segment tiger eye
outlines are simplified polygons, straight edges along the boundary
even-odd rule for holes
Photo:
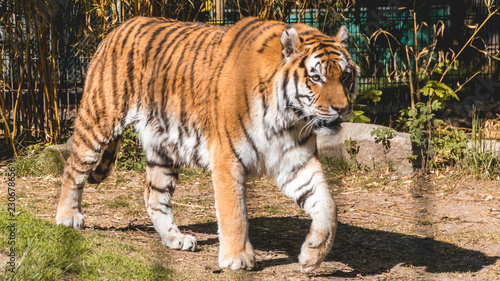
[[[344,71],[341,76],[341,81],[345,83],[348,79],[349,79],[350,75],[347,71]]]
[[[310,77],[312,78],[311,79],[315,82],[319,82],[321,79],[319,75],[314,75]]]

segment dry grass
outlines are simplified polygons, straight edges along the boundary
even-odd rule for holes
[[[495,139],[500,140],[500,114],[497,114],[495,118],[489,119],[484,122],[482,126],[483,128],[483,133],[485,138],[490,139]]]

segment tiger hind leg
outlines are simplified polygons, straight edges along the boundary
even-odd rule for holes
[[[121,142],[121,136],[120,136],[109,143],[107,147],[104,151],[100,161],[96,168],[92,171],[87,180],[88,183],[95,184],[101,183],[102,181],[106,179],[111,172],[117,158]]]
[[[182,234],[174,220],[172,208],[172,197],[178,177],[179,168],[174,167],[172,160],[167,157],[159,155],[153,152],[146,150],[146,154],[147,164],[146,168],[147,174],[147,185],[145,189],[144,197],[147,211],[151,219],[156,230],[160,235],[163,244],[170,248],[184,250],[195,251],[197,243],[193,236]]]
[[[107,142],[98,142],[97,140],[88,138],[84,133],[77,129],[75,132],[75,140],[72,146],[72,153],[67,162],[62,180],[61,193],[57,209],[56,219],[56,223],[79,229],[83,227],[84,223],[84,219],[81,210],[81,204],[84,185],[86,181],[95,182],[98,180],[103,180],[110,170],[116,156],[120,142],[120,137]]]

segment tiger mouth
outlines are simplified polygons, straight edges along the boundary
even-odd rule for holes
[[[314,125],[315,129],[326,128],[332,128],[340,126],[341,122],[341,118],[337,118],[334,120],[318,120]]]

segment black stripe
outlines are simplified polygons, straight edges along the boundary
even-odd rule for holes
[[[282,86],[283,94],[286,99],[287,96],[287,86],[289,79],[288,77],[290,69],[287,68],[284,74],[283,79]]]
[[[136,43],[139,42],[148,30],[146,27],[156,22],[154,21],[149,21],[141,25],[139,25],[134,33],[134,39],[130,50],[127,56],[127,66],[126,66],[128,81],[130,83],[132,92],[138,94],[139,94],[134,86],[134,78],[135,66],[134,68],[135,61],[134,56]],[[141,99],[141,96],[138,96],[138,102],[140,103]],[[145,29],[144,32],[140,33],[139,32],[143,29]],[[143,74],[141,70],[139,74],[142,76]],[[143,85],[139,85],[140,88]],[[140,107],[139,103],[138,107]]]
[[[183,42],[184,39],[197,30],[198,29],[190,28],[192,29],[187,28],[182,30],[181,30],[174,40],[170,43],[170,48],[172,51],[168,57],[168,58],[165,63],[161,66],[159,72],[161,73],[166,70],[169,65],[170,65],[173,55],[178,49],[179,44]],[[164,74],[164,79],[162,87],[162,94],[166,99],[168,95],[168,93],[166,93],[164,88],[166,87],[168,88],[167,82],[167,78],[172,78],[174,79],[172,87],[172,93],[175,92],[175,87],[174,89],[176,79],[175,75],[171,76],[173,75]],[[162,103],[164,103],[163,108],[167,107],[166,103],[169,102],[164,100]],[[179,35],[181,34],[185,35],[181,38]],[[186,30],[188,30],[188,32],[182,33]],[[175,45],[173,47],[172,45],[175,41]],[[168,70],[167,73],[169,72]]]
[[[293,104],[290,99],[290,96],[288,95],[287,88],[289,80],[289,76],[288,78],[289,73],[289,69],[287,69],[285,73],[285,77],[284,78],[282,87],[283,89],[283,93],[285,100],[286,104],[286,108],[283,110],[292,110],[294,113],[295,111]],[[302,107],[302,104],[301,105]]]
[[[242,119],[240,115],[238,113],[238,117],[240,124],[240,125],[243,130],[245,136],[247,140],[247,142],[249,142],[257,157],[258,157],[258,152],[254,142],[252,138],[246,129]]]
[[[90,138],[88,138],[87,134],[81,133],[77,135],[75,133],[75,141],[77,145],[83,145],[93,152],[98,153],[100,152],[100,148],[96,148],[101,145],[97,144],[94,144]],[[76,127],[75,130],[79,130],[79,127]],[[82,143],[79,143],[79,139],[80,141]]]
[[[304,69],[305,73],[306,74],[307,74],[306,70],[305,61],[307,60],[308,56],[304,56],[299,64],[299,68]]]
[[[257,51],[260,53],[263,53],[265,49],[265,48],[269,47],[266,45],[272,40],[280,36],[280,34],[277,34],[275,33],[271,35],[264,39],[264,43],[263,41],[261,48]]]
[[[311,52],[313,53],[321,49],[325,49],[329,47],[330,46],[322,43],[320,43],[318,44],[313,48]]]
[[[163,37],[162,41],[159,42],[155,52],[154,51],[154,56],[153,60],[155,61],[155,65],[158,62],[163,61],[163,57],[167,51],[171,49],[170,46],[172,45],[168,44],[166,47],[165,43],[170,37],[174,32],[180,29],[179,34],[176,34],[176,39],[175,37],[173,41],[175,41],[178,36],[179,35],[184,31],[190,28],[187,27],[182,25],[177,25],[172,27],[171,27],[165,35],[161,35],[165,37]],[[161,54],[160,58],[158,56]]]
[[[300,207],[302,210],[304,207],[305,201],[312,195],[315,193],[315,188],[311,189],[310,189],[305,192],[298,198],[296,202]]]
[[[200,144],[200,135],[198,131],[196,129],[196,143],[194,147],[194,152],[193,156],[194,160],[193,160],[195,165],[200,166],[201,166],[201,159],[199,154]]]
[[[194,43],[191,39],[186,42],[181,53],[180,58],[177,62],[174,73],[173,78],[173,83],[172,88],[175,92],[177,82],[177,78],[178,72],[182,66],[184,67],[182,71],[182,90],[179,89],[179,94],[184,93],[185,85],[186,64],[183,64],[183,60],[185,56],[185,53],[188,48],[189,44],[192,42],[191,51],[197,42],[200,38],[200,36],[196,36]],[[180,122],[184,127],[186,115],[186,107],[187,97],[181,98],[180,105]],[[193,59],[193,65],[197,58],[195,55],[192,59]],[[193,76],[193,72],[191,68],[191,79],[194,80]],[[190,35],[199,30],[197,29],[188,35]],[[192,100],[193,96],[191,95],[190,99]],[[192,84],[194,82],[191,82],[191,86]]]
[[[150,186],[151,190],[153,190],[160,193],[170,193],[172,189],[173,190],[172,186],[168,185],[165,189],[161,189],[153,186],[150,184],[149,188]]]
[[[294,192],[298,192],[299,191],[310,184],[311,184],[313,177],[322,172],[316,172],[312,174],[308,181],[300,186],[294,190]]]
[[[162,163],[155,162],[148,160],[147,159],[146,164],[149,167],[153,167],[151,168],[155,167],[168,168],[172,167],[171,163],[166,163],[168,162]]]
[[[240,156],[235,149],[234,145],[233,144],[228,130],[225,127],[225,130],[226,136],[230,146],[231,150],[243,168],[245,172],[247,171],[247,167],[244,164]]]
[[[268,134],[267,133],[270,130],[267,130],[267,126],[268,127],[265,119],[266,119],[267,112],[267,108],[266,99],[265,93],[261,92],[262,96],[263,112],[262,123],[264,128],[266,128],[266,135],[267,140],[270,140],[270,138]]]
[[[172,50],[172,51],[169,56],[166,63],[163,63],[161,67],[160,66],[160,71],[164,71],[169,65],[174,52],[178,52],[178,48],[179,44],[184,43],[185,43],[184,40],[190,36],[193,33],[199,29],[200,28],[185,27],[187,28],[181,29],[172,42],[170,42],[168,50]],[[162,53],[162,57],[165,55],[166,51]],[[173,45],[175,41],[175,45],[173,47]],[[185,44],[184,47],[186,46]]]
[[[173,54],[176,50],[172,45],[179,37],[183,32],[190,28],[183,26],[175,26],[166,34],[164,39],[160,42],[155,55],[155,64],[154,68],[157,75],[163,75],[163,82],[161,88],[161,108],[167,108],[168,100],[168,96],[169,92],[167,91],[168,85],[168,81],[170,77],[168,73],[162,73],[166,67],[166,63],[164,67],[162,64],[165,60],[165,56],[167,52],[171,50],[167,63],[168,64]],[[168,46],[169,47],[164,47],[158,60],[156,59],[159,53],[160,55],[159,49],[176,30],[180,30],[175,36]],[[168,122],[168,118],[165,118],[165,121]],[[181,27],[185,27],[181,29]]]
[[[144,50],[144,59],[146,62],[149,61],[149,57],[151,49],[153,49],[153,43],[160,33],[161,32],[172,26],[169,25],[161,25],[157,27],[156,28],[153,32],[149,37],[149,39]]]
[[[321,59],[327,55],[324,53],[320,53],[322,54],[317,54],[313,57],[316,58]]]
[[[196,41],[194,42],[190,51],[193,52],[194,49],[193,61],[191,65],[190,74],[190,81],[191,97],[191,101],[193,101],[197,100],[197,94],[201,91],[195,91],[195,79],[194,75],[195,71],[195,66],[196,62],[198,62],[199,51],[206,39],[211,33],[209,30],[205,30],[205,31],[202,37],[198,37]],[[196,45],[196,44],[199,38],[200,39],[198,45]]]
[[[65,182],[69,181],[68,180],[74,183],[76,183],[74,178],[72,174],[68,171],[67,170],[64,174],[66,177],[64,181]],[[77,171],[73,165],[71,166],[73,170],[81,174],[86,174],[84,173],[80,173],[78,170]]]
[[[77,172],[81,174],[88,174],[90,170],[88,169],[80,169],[80,168],[73,165],[72,168]],[[78,163],[88,166],[92,165],[90,164],[84,164],[80,162],[82,161],[80,160],[77,161],[81,161]],[[78,157],[74,156],[74,158],[80,159]]]
[[[77,129],[81,134],[85,134],[86,139],[88,134],[90,134],[92,138],[88,140],[90,140],[90,141],[94,140],[96,141],[98,146],[101,146],[106,144],[109,143],[109,139],[105,139],[107,138],[101,134],[102,139],[98,138],[96,134],[96,131],[101,130],[103,125],[99,124],[98,120],[92,125],[88,123],[86,119],[82,118],[80,118],[80,126],[74,128],[76,133]],[[102,116],[103,112],[101,110],[97,116]],[[91,108],[87,107],[84,109],[92,111]],[[85,129],[82,132],[81,129]],[[98,119],[100,118],[95,117]]]
[[[295,166],[288,172],[289,176],[288,180],[282,185],[285,186],[289,184],[292,180],[296,178],[297,174],[302,168],[306,166],[309,161],[314,157],[314,154],[311,154],[307,159],[307,160],[300,164]]]
[[[102,66],[101,68],[100,77],[101,79],[99,85],[100,104],[104,112],[107,112],[109,109],[109,105],[112,105],[112,107],[116,107],[116,103],[117,77],[117,73],[116,52],[117,46],[123,32],[113,32],[113,35],[108,36],[109,46],[106,53],[103,61],[101,61]],[[105,98],[106,96],[104,90],[104,80],[106,69],[106,64],[108,60],[108,56],[111,51],[111,88],[110,101],[106,101]],[[114,115],[111,117],[112,127],[113,127],[115,123],[118,116]],[[108,110],[104,109],[108,107]]]
[[[299,77],[298,72],[299,71],[295,70],[293,75],[294,79],[294,83],[296,92],[295,94],[296,98],[299,102],[301,106],[302,108],[303,106],[303,105],[299,98],[300,97],[299,94],[298,83]],[[302,110],[300,110],[301,112],[299,113],[302,113]],[[294,109],[294,113],[296,113],[295,111]]]
[[[178,179],[178,174],[177,172],[173,172],[163,171],[163,174],[166,176],[171,177],[175,177],[173,178]]]
[[[210,47],[210,51],[211,52],[207,53],[209,49],[207,48],[206,47],[204,58],[204,60],[207,56],[209,59],[208,69],[211,69],[212,64],[214,55],[213,56],[209,54],[213,54],[213,52],[216,46],[220,46],[221,41],[222,43],[223,36],[226,34],[222,32],[220,32],[216,34],[212,40],[212,42],[209,47]],[[212,75],[211,77],[213,77]]]
[[[134,80],[133,82],[134,74],[134,56],[135,44],[135,40],[132,44],[131,48],[127,56],[128,61],[127,64],[126,68],[128,80],[128,83],[130,83],[131,89],[133,93],[136,93],[136,90],[134,86]]]
[[[225,58],[222,60],[223,64],[232,51],[238,40],[245,30],[249,28],[256,23],[262,23],[257,28],[265,24],[262,19],[254,18],[239,29],[236,35],[232,40],[231,45],[230,45]],[[244,39],[248,37],[248,36],[251,32],[256,30],[256,28],[253,28],[243,34],[242,42]]]
[[[300,33],[300,35],[305,36],[311,35],[319,32],[315,30],[307,30],[305,31]],[[313,38],[309,38],[305,39],[305,41],[312,40],[310,39],[315,39],[315,37],[311,37]]]
[[[151,208],[150,206],[151,210],[156,211],[168,216],[169,214],[166,212],[160,209],[152,207]],[[170,205],[168,204],[161,204],[167,206],[169,208],[171,208],[172,207],[170,203]]]
[[[137,24],[135,22],[137,18],[132,19],[134,20],[130,20],[123,24],[116,30],[120,32],[121,33],[125,33],[126,31],[126,34],[123,41],[122,40],[122,44],[120,52],[120,56],[122,56],[125,48],[130,37],[131,38],[132,36],[133,40],[135,38],[137,34],[136,33],[145,25],[143,24],[142,26]],[[130,27],[127,31],[126,28],[130,26]],[[134,35],[131,35],[132,32],[134,32]]]
[[[117,100],[117,96],[116,92],[118,88],[117,75],[117,64],[116,55],[117,46],[116,42],[113,46],[112,53],[112,57],[111,64],[112,62],[111,71],[111,81],[112,85],[111,94],[111,100],[110,104],[116,109],[118,108]],[[113,115],[113,119],[112,121],[113,127],[115,126],[119,117],[118,115]],[[117,41],[120,39],[119,37]]]

